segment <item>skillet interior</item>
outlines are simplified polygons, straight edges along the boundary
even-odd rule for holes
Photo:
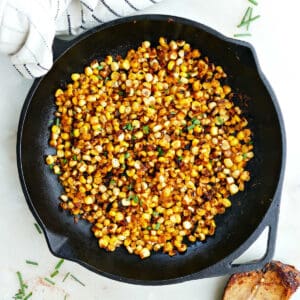
[[[196,23],[178,18],[171,22],[166,17],[156,16],[134,18],[128,21],[114,22],[109,25],[93,30],[61,56],[56,62],[50,72],[41,80],[32,96],[28,96],[20,123],[18,153],[20,175],[23,186],[26,186],[27,199],[31,208],[39,219],[46,231],[50,248],[54,254],[80,262],[97,272],[116,279],[138,283],[148,283],[159,281],[165,283],[188,279],[188,275],[201,271],[222,260],[239,248],[257,228],[270,206],[278,184],[283,163],[283,137],[279,118],[269,92],[258,73],[251,49],[245,46],[238,45],[209,32]],[[44,163],[44,156],[55,151],[48,146],[49,132],[49,123],[52,119],[55,108],[53,95],[58,86],[63,86],[73,72],[79,72],[94,58],[104,58],[107,54],[124,55],[130,48],[136,48],[144,39],[156,44],[160,35],[172,39],[184,39],[197,48],[213,62],[222,65],[229,76],[228,81],[235,91],[247,96],[241,101],[238,96],[234,101],[244,109],[254,135],[255,157],[248,165],[252,179],[246,186],[246,191],[233,197],[233,205],[224,215],[216,217],[217,227],[215,235],[203,243],[199,242],[189,247],[186,253],[172,258],[165,254],[157,253],[143,261],[133,255],[129,255],[122,247],[111,254],[98,248],[97,242],[90,231],[90,225],[83,221],[75,225],[72,217],[58,208],[59,198],[62,189],[57,179]]]

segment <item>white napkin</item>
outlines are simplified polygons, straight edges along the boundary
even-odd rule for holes
[[[162,0],[0,0],[0,51],[9,55],[13,65],[19,73],[28,78],[33,78],[42,76],[51,68],[53,60],[52,47],[53,40],[55,35],[76,35],[90,28],[108,21],[132,14]]]

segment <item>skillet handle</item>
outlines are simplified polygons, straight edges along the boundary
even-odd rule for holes
[[[53,61],[56,61],[59,57],[62,54],[72,45],[73,41],[74,40],[64,40],[57,37],[55,37],[53,43],[52,49],[53,53]]]
[[[243,272],[247,272],[248,271],[262,268],[265,264],[271,261],[273,257],[275,249],[275,244],[277,232],[278,218],[278,212],[279,208],[276,204],[272,209],[266,217],[263,227],[261,231],[262,233],[265,228],[268,228],[268,237],[266,251],[263,257],[259,259],[245,263],[231,263],[227,266],[228,270],[228,274]]]

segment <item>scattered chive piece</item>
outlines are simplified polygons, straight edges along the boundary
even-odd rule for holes
[[[149,126],[147,125],[145,126],[143,126],[143,131],[145,134],[149,134]]]
[[[46,277],[43,279],[52,285],[55,285],[55,282]]]
[[[83,286],[84,286],[86,285],[74,276],[75,275],[70,274],[71,277],[76,281]]]
[[[257,7],[258,3],[258,2],[254,0],[247,0],[254,5],[256,5]]]
[[[64,261],[64,259],[60,259],[56,266],[55,265],[55,270],[58,270],[60,268]]]
[[[234,37],[242,37],[251,36],[251,34],[249,33],[241,33],[239,34],[234,34]]]
[[[175,111],[171,111],[170,113],[171,115],[175,115],[177,113]]]
[[[99,65],[97,68],[99,70],[101,70],[105,67],[103,65]]]
[[[160,214],[156,211],[155,211],[152,213],[154,217],[158,217],[159,215]]]
[[[247,157],[247,153],[243,153],[242,155],[243,159],[246,159]]]
[[[56,126],[59,126],[60,124],[60,119],[58,118],[56,118],[56,123],[55,121]]]
[[[222,118],[218,116],[217,119],[217,120],[216,124],[219,125],[223,125],[224,123],[224,122],[223,118]]]
[[[48,126],[52,125],[54,122],[54,120],[50,120],[48,123]]]
[[[63,159],[63,163],[66,164],[67,163],[67,159]]]
[[[67,298],[67,295],[65,295],[64,298],[64,300],[68,299]]]
[[[128,159],[130,157],[130,153],[126,152],[125,155],[125,159]]]
[[[52,278],[56,276],[59,272],[60,271],[56,270],[49,276]]]
[[[154,229],[157,230],[160,228],[160,223],[156,223]]]
[[[194,118],[191,120],[193,125],[199,125],[200,124],[200,120],[199,120],[195,118]]]
[[[237,25],[238,28],[246,24],[246,23],[245,21],[249,14],[250,19],[252,15],[252,10],[254,10],[250,7],[248,7],[239,25]]]
[[[28,299],[32,296],[32,292],[31,292],[26,296],[25,297],[23,300],[27,300]]]
[[[179,156],[178,159],[178,161],[182,161],[183,157],[181,156]]]
[[[131,123],[127,123],[123,128],[123,129],[130,130],[130,131],[133,130],[133,127]]]
[[[128,187],[128,189],[129,191],[133,189],[133,187],[131,183]]]
[[[252,139],[250,142],[249,140],[249,144],[251,144],[252,146],[253,142]]]
[[[25,287],[23,279],[21,273],[18,271],[17,270],[17,274],[20,286],[20,290],[22,294],[23,296],[25,292]]]
[[[42,232],[38,224],[36,223],[34,223],[34,225],[39,234],[42,234]]]
[[[26,259],[26,263],[29,264],[38,266],[38,263],[33,261],[27,260]]]
[[[157,147],[158,155],[161,156],[165,153],[164,152],[162,148],[161,147]]]
[[[134,134],[132,137],[132,140],[135,140],[136,138],[136,136]]]
[[[188,132],[189,131],[193,129],[194,129],[195,125],[193,124],[187,127]]]
[[[63,282],[67,279],[70,274],[70,272],[68,272],[65,276],[62,281]]]
[[[147,228],[147,230],[151,230],[151,226],[147,226],[146,230]]]
[[[107,77],[105,78],[105,82],[106,82],[111,78]]]
[[[49,167],[51,169],[53,169],[54,165],[55,164],[50,164]]]
[[[103,80],[103,77],[99,75],[96,77],[100,80]]]
[[[139,197],[136,195],[135,194],[132,198],[134,203],[138,203],[139,201]]]
[[[149,108],[154,109],[156,108],[152,105],[150,105]]]
[[[77,160],[77,156],[75,154],[73,157],[74,162],[75,161]]]
[[[110,180],[109,184],[112,185],[116,183],[116,181],[112,179],[113,180]]]

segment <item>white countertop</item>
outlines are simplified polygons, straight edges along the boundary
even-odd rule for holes
[[[95,274],[72,262],[65,261],[61,268],[59,275],[55,277],[56,285],[52,286],[43,282],[41,278],[49,275],[58,260],[49,252],[43,235],[39,235],[33,225],[35,221],[28,208],[21,190],[16,165],[16,135],[19,116],[23,102],[33,81],[23,79],[13,68],[8,58],[0,55],[0,110],[2,114],[0,121],[0,232],[1,241],[0,252],[0,300],[12,299],[19,287],[15,271],[20,271],[33,294],[32,299],[64,299],[66,294],[68,299],[106,299],[113,300],[118,299],[177,300],[220,299],[227,277],[204,279],[167,286],[146,287],[126,284],[111,280]],[[296,0],[284,1],[266,1],[258,0],[259,5],[254,8],[254,12],[262,16],[251,25],[252,36],[245,38],[254,45],[263,71],[269,80],[276,94],[284,116],[288,145],[286,170],[282,198],[278,234],[274,259],[293,265],[300,269],[300,176],[299,125],[300,115],[299,86],[300,54],[299,37],[299,5]],[[158,13],[178,15],[201,22],[229,36],[239,32],[236,27],[250,3],[246,0],[209,0],[166,0],[142,13]],[[265,250],[265,233],[244,256],[244,261],[261,256]],[[63,276],[69,271],[87,285],[82,286],[70,278],[62,282]],[[26,259],[39,262],[39,266],[32,266],[25,263]],[[292,298],[300,300],[300,289]]]

